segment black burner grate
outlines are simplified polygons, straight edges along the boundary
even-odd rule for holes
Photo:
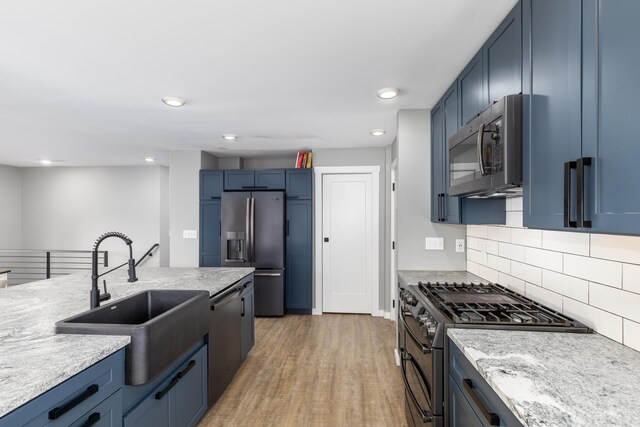
[[[452,283],[425,283],[419,282],[419,287],[423,294],[433,303],[448,314],[455,323],[476,324],[528,324],[571,327],[573,324],[572,320],[508,289],[494,283],[482,284]]]

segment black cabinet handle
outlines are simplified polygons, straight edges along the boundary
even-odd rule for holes
[[[155,399],[158,400],[162,399],[189,371],[196,365],[196,360],[191,360],[185,368],[173,377],[168,385],[163,389],[155,394]]]
[[[99,386],[96,384],[92,384],[83,392],[62,406],[60,407],[56,407],[49,411],[48,416],[49,420],[53,420],[57,419],[99,391]]]
[[[241,300],[242,304],[241,311],[241,317],[244,317],[245,315],[245,298],[242,298]]]
[[[576,161],[564,162],[564,206],[563,213],[564,227],[571,228],[577,228],[577,222],[570,219],[571,205],[571,170],[576,168]]]
[[[243,189],[268,189],[268,186],[242,186]]]
[[[81,427],[90,427],[94,425],[100,420],[101,416],[99,412],[93,412],[88,418],[86,422],[81,425]]]
[[[578,159],[576,163],[577,191],[577,227],[586,228],[591,228],[593,223],[589,220],[585,220],[585,166],[591,166],[592,162],[592,157],[583,157]]]
[[[500,426],[500,420],[499,416],[495,413],[488,411],[486,407],[479,398],[475,392],[473,388],[473,384],[471,379],[463,379],[463,386],[465,390],[469,396],[480,410],[482,415],[485,419],[488,424],[494,426]]]

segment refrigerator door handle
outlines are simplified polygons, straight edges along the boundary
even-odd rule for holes
[[[251,253],[250,258],[251,262],[255,262],[255,240],[254,242],[255,234],[255,198],[251,197],[251,204],[250,202],[251,212],[250,234],[251,244],[251,249],[250,247]]]
[[[251,198],[246,198],[245,222],[245,245],[243,257],[246,261],[247,258],[251,262],[251,248],[252,244],[250,231],[250,227],[251,217],[250,203]]]

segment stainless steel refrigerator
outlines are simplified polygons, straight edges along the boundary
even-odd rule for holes
[[[255,316],[284,316],[285,206],[285,194],[281,191],[246,192],[223,192],[221,198],[221,227],[222,265],[229,267],[254,267]]]

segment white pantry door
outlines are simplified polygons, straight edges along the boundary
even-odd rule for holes
[[[323,241],[322,262],[323,312],[354,313],[372,313],[372,279],[371,274],[372,252],[372,180],[370,174],[323,174],[322,215]]]

